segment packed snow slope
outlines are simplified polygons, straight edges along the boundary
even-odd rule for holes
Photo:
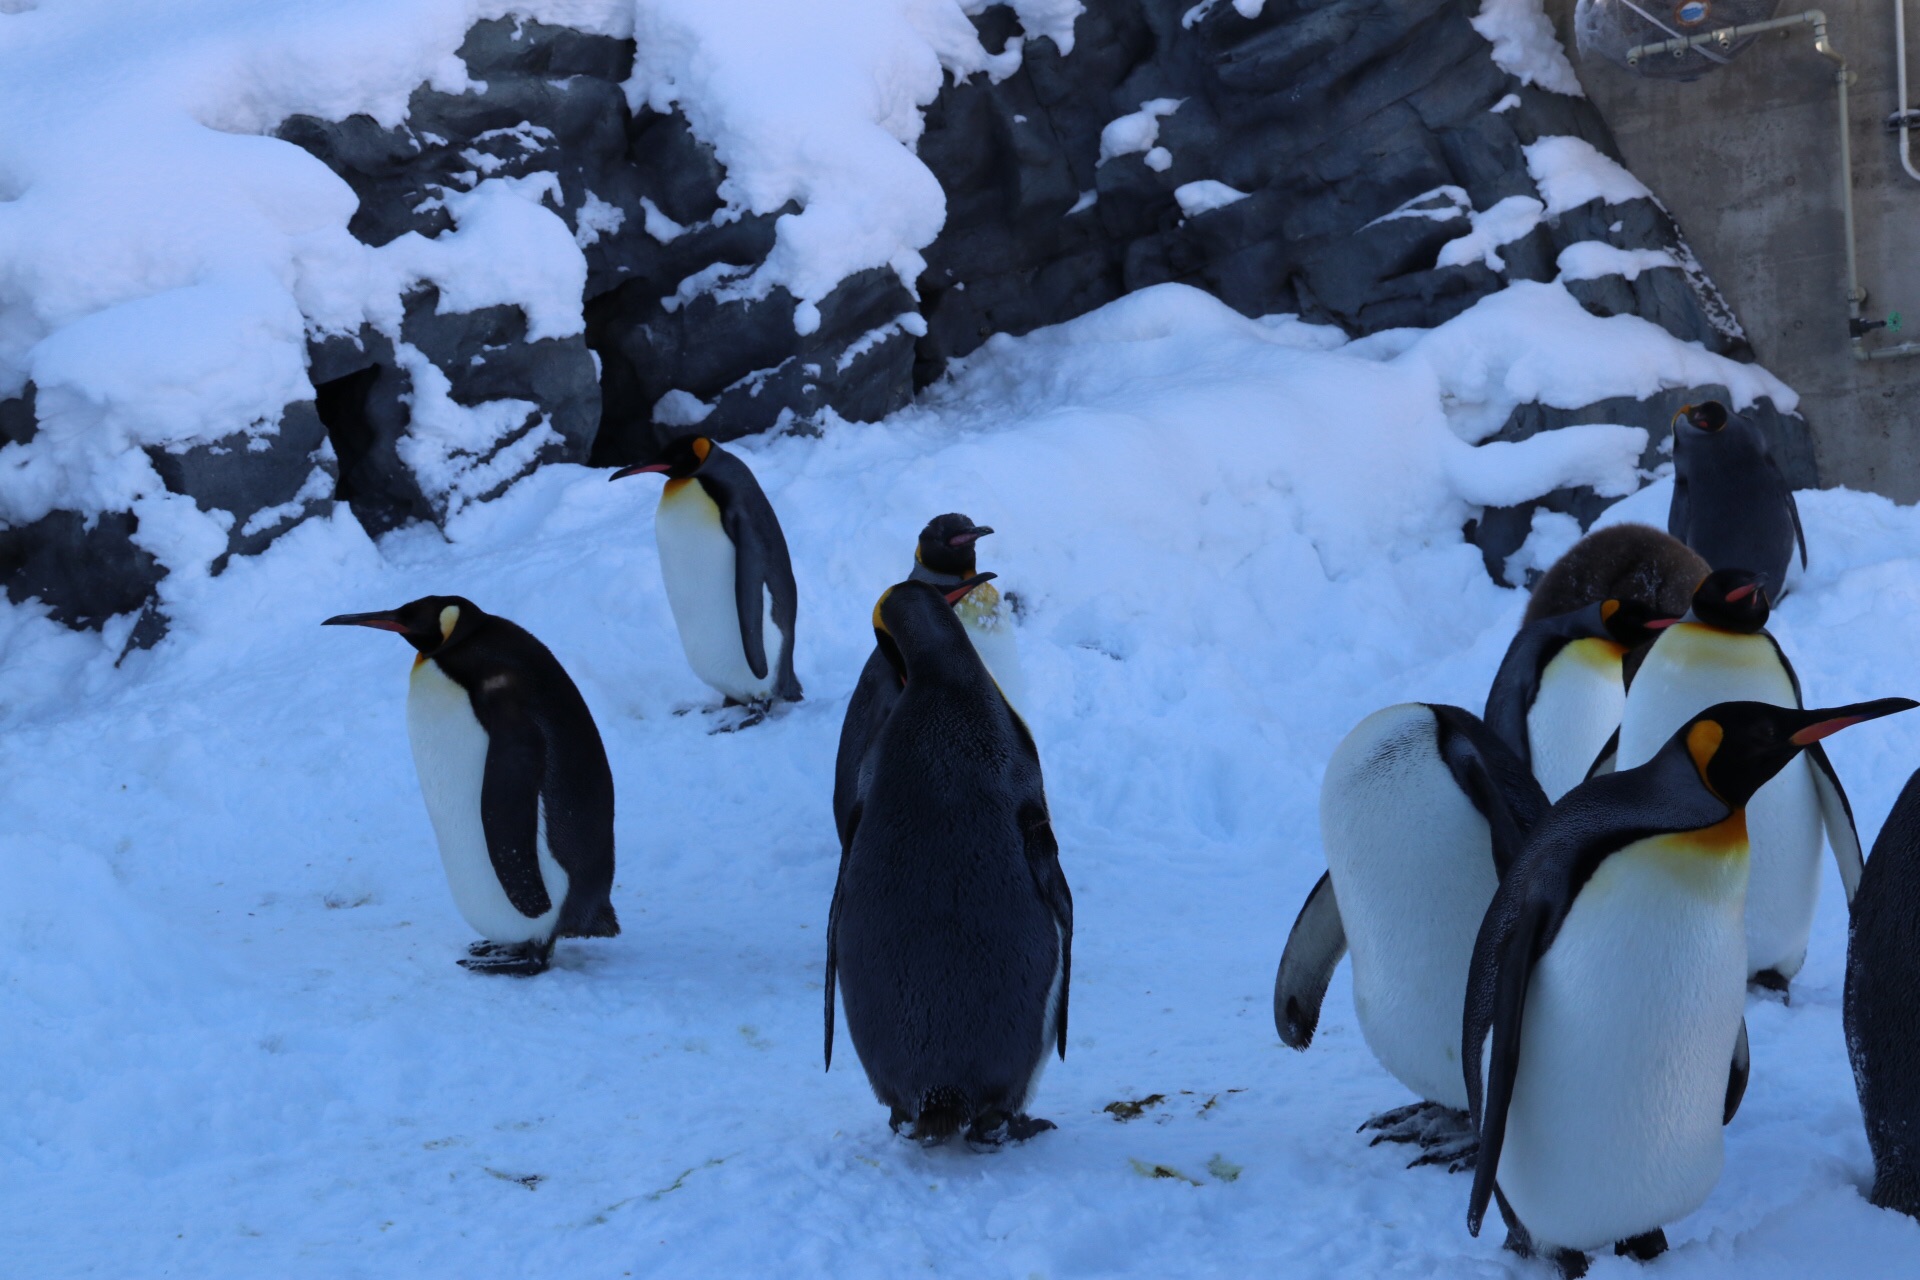
[[[1597,321],[1541,285],[1509,291],[1440,330],[1357,343],[1287,320],[1252,322],[1187,289],[1150,290],[1059,329],[991,343],[921,405],[884,422],[740,444],[784,519],[801,590],[797,663],[809,697],[756,729],[716,737],[664,603],[651,526],[657,483],[555,466],[437,530],[405,529],[373,545],[347,516],[313,523],[181,595],[169,637],[115,669],[111,638],[65,632],[26,606],[0,612],[0,1013],[8,1059],[0,1125],[0,1217],[8,1274],[39,1276],[1041,1276],[1545,1274],[1464,1231],[1468,1184],[1355,1135],[1360,1119],[1408,1099],[1362,1045],[1343,967],[1309,1053],[1281,1048],[1268,1011],[1273,970],[1296,908],[1322,869],[1315,808],[1323,762],[1348,727],[1383,703],[1420,698],[1478,707],[1524,602],[1491,582],[1458,530],[1475,503],[1515,501],[1567,482],[1631,490],[1641,430],[1592,426],[1480,449],[1462,439],[1501,398],[1565,393],[1554,368],[1676,385],[1737,375],[1635,320]],[[843,1031],[832,1072],[820,1071],[823,932],[837,859],[829,802],[834,744],[880,591],[905,573],[920,524],[951,509],[996,527],[981,558],[1021,600],[1030,710],[1077,912],[1070,1045],[1034,1104],[1060,1130],[989,1155],[892,1138]],[[319,628],[333,612],[390,607],[427,593],[460,593],[531,628],[567,665],[599,719],[619,785],[619,939],[561,944],[555,970],[532,981],[480,978],[454,965],[470,936],[451,905],[413,774],[403,714],[409,651],[395,636]],[[1845,914],[1832,872],[1794,1005],[1752,1004],[1753,1077],[1717,1190],[1646,1276],[1894,1276],[1920,1256],[1920,1225],[1863,1201],[1870,1165],[1839,1026]],[[1920,692],[1920,514],[1859,493],[1802,494],[1814,564],[1776,626],[1816,702]],[[1844,733],[1831,747],[1869,840],[1920,753],[1920,716]],[[1659,519],[1661,485],[1620,504]],[[1602,1256],[1595,1276],[1639,1276],[1634,1264]],[[1534,557],[1570,531],[1543,520]]]

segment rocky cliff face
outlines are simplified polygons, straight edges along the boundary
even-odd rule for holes
[[[1527,149],[1544,138],[1580,139],[1604,156],[1618,156],[1605,125],[1588,101],[1542,88],[1497,65],[1468,0],[1267,0],[1253,19],[1216,0],[1094,0],[1078,20],[1072,55],[1035,39],[1014,75],[949,84],[929,110],[918,154],[947,192],[948,216],[913,295],[890,270],[857,273],[821,302],[818,325],[796,327],[793,296],[742,297],[726,288],[767,258],[779,214],[745,215],[721,199],[722,167],[681,115],[630,110],[621,86],[632,70],[633,42],[507,19],[475,25],[460,52],[475,85],[461,94],[418,88],[404,126],[294,116],[277,130],[344,177],[360,199],[350,231],[368,245],[452,230],[448,200],[490,177],[540,182],[587,259],[584,335],[535,339],[517,306],[446,312],[431,285],[410,294],[396,331],[314,336],[309,348],[314,399],[288,406],[277,431],[152,459],[168,489],[233,516],[228,554],[252,553],[303,516],[342,499],[371,531],[445,516],[457,502],[484,499],[547,460],[637,463],[692,425],[722,440],[783,426],[884,417],[990,336],[1062,322],[1140,287],[1174,280],[1205,288],[1248,315],[1288,312],[1359,335],[1438,324],[1516,280],[1554,280],[1567,247],[1592,242],[1674,264],[1566,282],[1597,315],[1635,314],[1718,353],[1747,358],[1745,341],[1664,211],[1650,197],[1547,200]],[[89,522],[58,510],[35,525],[0,531],[0,575],[13,599],[40,596],[64,622],[94,626],[145,601],[163,569],[138,547],[133,516]],[[501,413],[497,436],[478,451],[453,449],[462,482],[423,478],[418,440],[424,395]],[[1695,388],[1643,402],[1517,407],[1495,439],[1516,439],[1572,422],[1616,421],[1658,428]],[[1587,491],[1559,491],[1526,508],[1489,511],[1472,531],[1495,574],[1526,533],[1534,504],[1591,518],[1604,503]],[[1757,414],[1797,485],[1815,482],[1804,424],[1762,401]],[[974,20],[989,51],[1021,35],[1011,9],[995,6]],[[17,439],[35,429],[32,390],[0,405],[0,430]],[[1487,214],[1486,253],[1442,253]],[[1500,208],[1521,213],[1502,233],[1492,216]]]

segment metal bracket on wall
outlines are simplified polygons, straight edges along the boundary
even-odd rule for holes
[[[1665,54],[1680,57],[1689,49],[1710,44],[1726,48],[1736,40],[1773,30],[1812,27],[1815,51],[1835,64],[1839,128],[1842,210],[1846,254],[1849,345],[1854,359],[1864,362],[1920,355],[1920,340],[1869,349],[1864,339],[1873,329],[1898,325],[1898,319],[1870,320],[1863,309],[1869,294],[1859,283],[1852,188],[1849,89],[1855,77],[1842,56],[1832,47],[1827,34],[1828,17],[1822,10],[1812,9],[1784,17],[1636,46],[1626,52],[1627,63],[1634,67],[1642,58]],[[1903,0],[1896,0],[1897,35],[1904,46]],[[1905,109],[1905,61],[1902,55],[1900,78],[1901,106]],[[1904,128],[1902,158],[1910,174],[1914,172],[1910,163]]]

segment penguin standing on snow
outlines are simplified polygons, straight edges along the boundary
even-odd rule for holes
[[[1555,562],[1533,589],[1522,625],[1576,611],[1609,598],[1639,604],[1652,616],[1673,617],[1686,613],[1695,587],[1710,571],[1710,566],[1680,540],[1647,524],[1625,523],[1600,528],[1586,535]]]
[[[800,701],[803,693],[792,664],[797,592],[786,541],[771,505],[746,463],[703,436],[687,436],[669,443],[662,462],[620,469],[610,479],[659,472],[668,478],[655,517],[662,578],[687,657],[696,674],[731,701],[754,709],[748,723],[757,723],[773,700]]]
[[[1686,619],[1664,630],[1631,675],[1618,741],[1617,767],[1627,768],[1650,760],[1676,728],[1707,706],[1721,701],[1752,700],[1795,709],[1803,704],[1797,675],[1765,625],[1771,608],[1759,575],[1742,570],[1719,570],[1702,581]],[[1846,794],[1824,749],[1815,743],[1768,782],[1747,806],[1752,832],[1752,862],[1746,905],[1749,974],[1758,988],[1784,993],[1804,961],[1819,891],[1819,861],[1823,828],[1831,845],[1848,902],[1852,903],[1861,875],[1861,848]]]
[[[408,727],[416,768],[457,909],[482,938],[459,963],[476,972],[529,977],[546,969],[556,937],[611,937],[621,931],[609,898],[614,876],[614,786],[600,737],[585,700],[554,656],[528,632],[458,596],[429,596],[390,611],[334,616],[322,625],[359,625],[399,633],[418,651],[409,687]]]
[[[1732,414],[1719,401],[1683,406],[1673,419],[1674,486],[1668,521],[1669,532],[1700,554],[1716,570],[1740,568],[1760,573],[1771,599],[1777,602],[1785,593],[1795,551],[1804,570],[1807,559],[1805,539],[1793,493],[1756,423]]]
[[[1459,1069],[1458,1038],[1473,941],[1502,873],[1548,804],[1533,776],[1478,719],[1458,707],[1412,703],[1388,707],[1367,717],[1343,740],[1329,761],[1320,797],[1321,828],[1328,869],[1305,901],[1288,939],[1275,982],[1274,1016],[1283,1043],[1304,1051],[1311,1041],[1329,980],[1345,949],[1352,947],[1354,1007],[1365,1041],[1381,1064],[1423,1101],[1380,1114],[1361,1127],[1380,1131],[1374,1141],[1418,1142],[1426,1151],[1412,1163],[1470,1166],[1474,1142],[1466,1121],[1467,1096]]]
[[[1009,703],[1017,709],[1024,690],[1010,609],[989,582],[997,575],[976,573],[975,543],[995,530],[975,524],[965,515],[954,513],[935,517],[920,533],[909,578],[950,590],[964,582],[974,583],[955,606],[970,640]],[[875,734],[897,700],[901,679],[877,644],[862,670],[845,716],[837,753],[833,805],[837,830],[844,844],[848,816],[857,794],[860,765]]]
[[[1050,1051],[1065,1055],[1073,919],[1071,894],[1060,866],[1034,743],[988,674],[953,607],[969,584],[945,591],[910,579],[887,590],[874,610],[877,641],[903,682],[897,704],[871,747],[866,784],[853,808],[828,921],[824,1045],[830,1068],[837,982],[855,1050],[896,1131],[906,1124],[915,1139],[934,1142],[964,1130],[969,1141],[1021,1140],[1053,1126],[1024,1113]]]
[[[1468,1229],[1477,1236],[1489,1201],[1497,1196],[1515,1252],[1548,1254],[1569,1277],[1584,1273],[1587,1251],[1609,1245],[1644,1262],[1667,1247],[1662,1226],[1697,1209],[1711,1191],[1723,1162],[1722,1128],[1735,1114],[1747,1081],[1742,906],[1748,859],[1746,803],[1761,785],[1815,741],[1852,724],[1919,706],[1907,698],[1807,711],[1753,702],[1723,702],[1690,717],[1644,765],[1585,781],[1549,810],[1502,881],[1474,944],[1460,1050],[1480,1148],[1468,1213]]]
[[[1486,724],[1533,772],[1551,803],[1584,779],[1596,756],[1618,728],[1627,695],[1622,666],[1626,653],[1649,641],[1678,618],[1656,618],[1639,602],[1608,599],[1569,613],[1524,624],[1511,643],[1490,690],[1485,709]]]
[[[1871,1203],[1920,1218],[1920,1011],[1915,1008],[1915,993],[1920,991],[1920,774],[1918,770],[1907,782],[1873,847],[1851,914],[1844,1000],[1846,1038],[1875,1169]]]

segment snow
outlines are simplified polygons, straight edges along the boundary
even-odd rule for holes
[[[1216,180],[1206,179],[1187,183],[1175,188],[1174,195],[1185,217],[1192,217],[1227,206],[1247,198],[1248,194]]]
[[[1610,204],[1651,197],[1651,191],[1620,164],[1601,153],[1585,140],[1568,136],[1548,136],[1523,147],[1529,172],[1547,205],[1546,214],[1551,217],[1598,199]]]
[[[1102,164],[1118,156],[1147,152],[1156,149],[1160,119],[1176,112],[1185,99],[1169,98],[1155,98],[1141,103],[1139,110],[1117,117],[1102,128],[1100,139],[1100,149],[1097,163]]]
[[[1496,251],[1499,247],[1522,238],[1540,224],[1544,205],[1533,197],[1511,196],[1502,199],[1485,211],[1467,211],[1472,229],[1466,234],[1444,244],[1437,255],[1436,267],[1470,264],[1478,260],[1495,272],[1504,270],[1505,263]]]
[[[1475,30],[1493,45],[1493,61],[1524,84],[1531,84],[1563,95],[1584,96],[1584,91],[1549,18],[1543,12],[1542,0],[1482,0],[1478,15],[1471,20]]]
[[[1415,217],[1436,221],[1448,221],[1463,216],[1472,216],[1471,199],[1464,188],[1450,183],[1422,193],[1404,202],[1393,210],[1372,220],[1363,226],[1361,230],[1383,223],[1400,219]]]
[[[1134,294],[1065,326],[990,342],[917,405],[881,423],[739,442],[783,519],[802,593],[797,656],[809,699],[748,732],[707,736],[709,692],[685,666],[657,573],[650,484],[557,465],[451,518],[370,542],[344,510],[183,591],[168,638],[115,668],[113,638],[63,631],[30,606],[0,606],[0,1024],[9,1028],[9,1099],[0,1119],[10,1270],[225,1277],[432,1274],[836,1275],[1514,1274],[1495,1237],[1465,1235],[1466,1184],[1353,1134],[1361,1117],[1405,1100],[1360,1040],[1343,968],[1310,1052],[1280,1048],[1268,1012],[1272,972],[1295,910],[1320,872],[1316,784],[1332,745],[1368,711],[1413,697],[1478,706],[1524,604],[1490,582],[1459,528],[1476,501],[1515,501],[1580,476],[1629,486],[1639,427],[1584,428],[1475,449],[1451,421],[1469,351],[1484,371],[1538,369],[1546,394],[1621,362],[1634,378],[1693,377],[1691,348],[1585,315],[1553,285],[1495,295],[1440,329],[1366,347],[1286,316],[1249,321],[1200,292],[1172,284]],[[889,1135],[843,1032],[832,1073],[819,1072],[822,934],[837,858],[828,802],[838,719],[869,647],[871,601],[909,567],[912,538],[929,514],[957,508],[997,528],[980,561],[1021,597],[1030,712],[1077,908],[1072,1038],[1036,1103],[1061,1129],[995,1155],[921,1150]],[[528,626],[555,650],[593,706],[619,782],[619,940],[562,943],[554,972],[527,982],[480,979],[453,965],[468,939],[442,876],[403,734],[408,650],[393,636],[317,627],[332,612],[387,607],[429,592],[459,592]],[[1863,1202],[1869,1161],[1838,1024],[1845,913],[1831,871],[1794,1005],[1753,1004],[1754,1077],[1719,1185],[1658,1267],[1674,1277],[1901,1274],[1920,1244],[1920,1226]],[[1801,494],[1814,566],[1776,620],[1813,700],[1832,702],[1919,689],[1920,513],[1865,494]],[[1920,749],[1920,719],[1905,717],[1842,734],[1829,745],[1870,840]],[[1125,1123],[1107,1105],[1163,1095]],[[1600,1257],[1595,1276],[1640,1274]]]
[[[1581,241],[1570,245],[1562,250],[1557,260],[1560,281],[1581,280],[1617,274],[1632,281],[1644,270],[1660,268],[1680,268],[1681,262],[1670,251],[1655,249],[1622,249],[1602,241]]]

